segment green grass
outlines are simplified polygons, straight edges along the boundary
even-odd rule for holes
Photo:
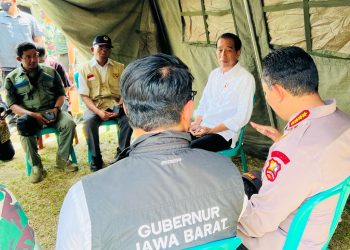
[[[59,212],[65,195],[70,187],[83,176],[90,173],[87,161],[87,149],[85,139],[82,134],[81,125],[77,128],[79,136],[79,144],[74,145],[80,168],[78,172],[74,173],[67,173],[54,170],[57,145],[53,134],[48,138],[44,138],[44,149],[39,151],[43,161],[44,166],[48,171],[48,175],[42,182],[35,184],[30,183],[25,170],[25,157],[22,149],[19,144],[19,139],[16,131],[12,136],[12,140],[16,148],[16,154],[14,159],[9,162],[0,162],[0,184],[6,185],[15,195],[22,205],[41,244],[43,249],[54,249],[56,237],[57,224]],[[343,214],[343,220],[339,225],[333,238],[330,245],[330,249],[346,250],[350,249],[350,208],[346,208],[346,210]],[[110,130],[101,134],[101,148],[105,163],[113,159],[117,145],[115,133],[115,128],[111,128]],[[248,157],[248,166],[262,167],[263,161]],[[240,160],[234,159],[235,163],[240,166]]]

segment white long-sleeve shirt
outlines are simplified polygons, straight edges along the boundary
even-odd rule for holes
[[[229,129],[218,133],[228,141],[232,138],[232,146],[234,146],[239,136],[240,129],[247,124],[251,116],[253,108],[253,100],[255,89],[255,80],[251,73],[250,73],[238,63],[228,72],[224,72],[219,68],[214,69],[210,74],[208,80],[198,107],[195,112],[195,116],[202,116],[202,120],[201,125],[212,128],[222,123]]]
[[[57,233],[56,249],[58,250],[62,249],[67,250],[76,250],[91,249],[91,224],[89,212],[86,201],[85,194],[81,181],[78,181],[69,191],[66,196],[61,209],[59,218],[60,216]]]

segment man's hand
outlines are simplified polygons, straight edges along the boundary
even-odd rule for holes
[[[268,137],[275,142],[277,141],[281,138],[282,134],[276,129],[270,126],[267,126],[259,124],[252,122],[250,122],[251,126],[255,129],[260,133]]]
[[[194,136],[199,137],[203,136],[209,133],[211,129],[207,127],[203,126],[200,125],[195,123],[191,123],[190,129],[190,133]]]
[[[29,115],[34,118],[41,124],[47,124],[51,122],[48,120],[44,117],[43,117],[41,113],[33,112],[32,111]]]
[[[117,116],[117,114],[113,112],[103,111],[105,110],[99,110],[99,112],[97,114],[101,119],[105,121],[105,120],[109,120],[109,119]]]

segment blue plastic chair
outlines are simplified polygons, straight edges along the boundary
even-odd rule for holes
[[[46,134],[54,133],[56,136],[57,145],[59,143],[59,139],[58,135],[59,133],[57,129],[56,128],[52,128],[48,127],[49,128],[44,128],[38,131],[36,135],[37,136],[42,136]],[[29,161],[28,156],[28,152],[26,152],[25,161],[26,159],[26,165],[27,175],[30,176],[31,174],[32,166]],[[70,151],[70,155],[72,163],[78,164],[76,156],[74,149],[74,147],[72,146]]]
[[[234,250],[238,248],[242,243],[241,239],[240,238],[236,236],[236,237],[229,238],[212,242],[211,242],[201,245],[189,248],[186,248],[186,250]]]
[[[344,181],[337,185],[329,189],[315,195],[301,205],[294,218],[292,222],[288,231],[287,237],[284,245],[283,250],[292,250],[297,249],[299,244],[308,221],[308,219],[315,206],[323,201],[336,195],[339,195],[338,200],[332,222],[329,233],[328,238],[322,249],[327,249],[329,243],[334,233],[340,219],[350,192],[350,175]]]
[[[243,172],[247,172],[248,171],[247,167],[247,163],[245,153],[243,147],[243,139],[245,131],[245,126],[241,128],[239,138],[234,148],[232,148],[225,150],[217,152],[219,154],[229,157],[233,157],[239,154],[241,159],[242,166],[242,170]]]

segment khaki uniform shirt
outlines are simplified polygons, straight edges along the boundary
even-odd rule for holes
[[[263,184],[258,194],[251,197],[238,225],[238,234],[242,239],[244,245],[250,249],[282,249],[290,225],[296,212],[303,202],[312,196],[336,185],[350,175],[350,116],[337,109],[335,101],[326,101],[324,106],[315,107],[309,110],[304,110],[297,114],[288,122],[282,139],[272,145],[262,173]],[[336,199],[330,199],[316,206],[309,219],[298,249],[321,249],[327,238],[335,207]]]
[[[115,61],[108,59],[107,64],[103,67],[107,67],[107,69],[104,76],[100,75],[99,71],[97,67],[102,67],[97,64],[96,59],[93,59],[81,68],[79,75],[79,94],[85,95],[90,97],[93,101],[97,108],[104,110],[113,108],[113,106],[117,105],[120,99],[120,77],[124,69],[124,65]]]
[[[16,104],[26,109],[34,112],[38,112],[43,111],[54,108],[56,102],[58,97],[65,95],[65,91],[63,87],[61,79],[56,71],[52,68],[44,66],[38,66],[39,74],[38,80],[36,85],[31,83],[25,71],[22,67],[18,67],[7,76],[5,80],[5,88],[7,92],[6,101],[9,107],[14,104]]]

